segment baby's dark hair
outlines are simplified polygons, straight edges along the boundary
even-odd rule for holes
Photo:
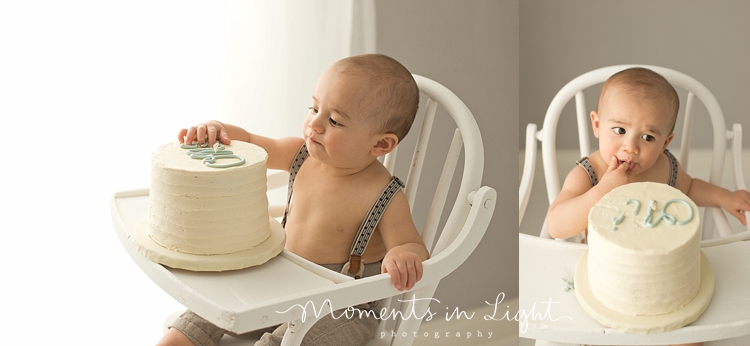
[[[672,117],[670,133],[673,132],[679,108],[679,98],[677,93],[673,86],[661,75],[649,69],[639,67],[635,67],[620,71],[611,76],[604,84],[601,91],[597,107],[597,112],[601,107],[603,98],[609,86],[616,85],[623,87],[625,91],[642,100],[648,100],[652,102],[663,102],[669,109],[667,116]]]
[[[340,66],[343,73],[356,75],[363,78],[368,82],[372,95],[363,106],[371,110],[368,116],[368,120],[374,120],[377,133],[394,133],[398,138],[399,142],[408,134],[417,112],[419,101],[419,89],[411,74],[401,63],[390,57],[380,54],[367,54],[349,57],[339,60],[336,64]]]

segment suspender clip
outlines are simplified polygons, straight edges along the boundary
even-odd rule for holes
[[[349,262],[345,263],[342,269],[341,273],[347,275],[352,276],[356,279],[362,278],[364,271],[364,264],[361,263],[361,256],[355,255],[351,255]]]

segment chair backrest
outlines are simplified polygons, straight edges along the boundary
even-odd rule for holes
[[[659,66],[639,65],[616,65],[601,68],[585,73],[568,82],[555,96],[548,107],[542,128],[537,132],[532,124],[527,128],[527,146],[526,159],[519,196],[519,205],[521,216],[525,209],[531,187],[531,178],[528,174],[533,174],[534,168],[533,164],[536,144],[535,139],[541,141],[543,166],[548,202],[552,203],[560,192],[560,178],[558,169],[556,143],[557,125],[564,107],[571,99],[575,98],[580,157],[588,156],[591,152],[589,111],[586,107],[583,90],[603,82],[616,72],[633,67],[642,67],[650,69],[664,76],[671,84],[688,92],[684,113],[678,159],[684,170],[688,169],[690,134],[693,121],[694,100],[699,99],[707,109],[712,126],[713,142],[709,182],[716,185],[721,185],[727,141],[734,138],[735,157],[742,146],[737,147],[737,142],[741,143],[741,129],[736,123],[733,131],[727,131],[722,111],[714,95],[698,81],[680,72]],[[711,208],[713,213],[705,213],[703,228],[704,240],[713,237],[712,215],[721,236],[729,236],[732,232],[725,214],[718,208]],[[741,171],[735,170],[737,188],[744,188]],[[545,225],[541,236],[548,237]]]
[[[441,251],[443,247],[453,241],[460,227],[466,220],[470,206],[467,202],[470,193],[480,188],[484,164],[484,150],[478,126],[471,112],[455,94],[435,81],[418,75],[414,75],[421,94],[427,97],[424,108],[424,114],[405,184],[405,191],[409,205],[413,206],[416,197],[437,110],[439,105],[450,115],[456,126],[443,167],[441,175],[430,206],[427,219],[422,231],[422,236],[431,255]],[[440,240],[436,242],[439,220],[441,216],[462,148],[464,148],[464,160],[463,173],[457,197],[448,220],[443,228],[445,233],[441,233]],[[384,162],[389,171],[394,172],[397,150],[385,156]],[[436,246],[443,243],[441,247]]]
[[[440,106],[450,115],[456,126],[436,188],[429,187],[432,198],[425,222],[421,229],[421,234],[433,260],[450,254],[451,262],[448,267],[441,268],[443,276],[451,272],[461,264],[474,249],[483,235],[489,220],[476,222],[477,216],[470,212],[478,194],[485,194],[489,190],[494,201],[494,190],[481,186],[484,163],[484,151],[479,128],[472,114],[463,102],[452,92],[438,83],[422,76],[413,75],[422,95],[428,97],[423,108],[424,114],[405,184],[405,191],[409,205],[413,207],[422,175],[429,142],[438,106]],[[410,345],[414,337],[403,337],[401,331],[409,331],[418,330],[421,319],[412,318],[396,321],[395,327],[389,327],[386,335],[398,335],[398,337],[375,339],[368,345]],[[463,147],[464,157],[463,170],[457,195],[444,226],[439,230],[440,221],[459,159]],[[435,292],[436,284],[408,295],[415,294],[426,304],[420,304],[415,307],[416,311],[425,311],[429,300]],[[412,309],[411,302],[402,303],[392,297],[384,301],[385,306],[401,310],[406,317],[410,315],[406,312]],[[384,164],[392,172],[394,172],[397,150],[385,156]],[[377,334],[385,331],[387,321],[382,320]],[[484,217],[491,217],[495,205],[486,205],[489,210]]]

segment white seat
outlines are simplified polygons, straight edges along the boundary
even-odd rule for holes
[[[415,296],[419,298],[415,307],[416,316],[421,316],[440,281],[464,262],[473,251],[483,236],[493,213],[496,200],[496,190],[481,185],[484,153],[479,129],[470,111],[458,97],[446,88],[432,80],[414,75],[421,93],[429,99],[422,108],[424,115],[405,185],[405,192],[410,205],[414,204],[432,126],[438,104],[451,116],[457,127],[444,161],[444,165],[436,188],[430,187],[428,192],[433,196],[425,224],[418,227],[431,256],[423,265],[424,273],[422,280],[406,293],[395,290],[387,273],[357,280],[322,268],[286,251],[263,265],[236,271],[205,273],[171,269],[155,263],[140,255],[131,240],[135,227],[147,217],[148,190],[117,192],[111,199],[112,216],[116,231],[127,252],[152,280],[181,303],[216,325],[228,330],[240,333],[291,321],[284,339],[284,345],[298,345],[307,330],[318,318],[311,316],[312,310],[300,308],[308,303],[328,311],[377,300],[383,300],[384,306],[403,311],[403,316],[410,316],[411,304],[399,302]],[[377,336],[386,329],[398,338],[375,338],[367,345],[410,345],[421,322],[413,313],[411,318],[392,320],[386,328],[386,321],[381,321]],[[462,147],[464,163],[457,195],[442,228],[441,223],[444,208]],[[384,158],[385,166],[393,173],[396,155],[395,151]],[[274,175],[270,188],[285,184],[283,174],[281,179]],[[237,340],[226,340],[236,346]],[[409,336],[401,337],[407,331]]]
[[[721,185],[727,142],[731,140],[734,189],[746,189],[741,161],[742,147],[742,130],[740,124],[733,124],[732,129],[727,129],[721,109],[714,95],[698,81],[680,72],[663,67],[644,65],[617,65],[597,69],[583,74],[570,81],[556,94],[547,110],[542,129],[537,131],[537,125],[532,123],[527,125],[524,164],[519,191],[519,225],[523,218],[531,193],[537,153],[537,140],[541,142],[542,150],[542,158],[548,203],[552,203],[560,191],[561,178],[558,169],[556,144],[557,126],[563,109],[570,100],[575,98],[580,157],[588,156],[591,152],[590,137],[591,127],[589,119],[590,110],[586,109],[583,90],[603,82],[616,72],[632,67],[639,66],[650,69],[662,75],[675,87],[688,91],[685,109],[680,111],[683,115],[682,136],[680,140],[678,160],[685,171],[689,171],[690,136],[693,122],[693,112],[695,100],[700,100],[708,111],[713,130],[713,152],[710,173],[707,181],[716,185]],[[713,246],[739,240],[750,239],[750,222],[747,228],[735,234],[730,227],[726,214],[719,208],[706,208],[712,211],[705,213],[703,227],[703,239],[702,246]],[[549,238],[545,221],[540,237]],[[720,237],[715,237],[714,224]],[[674,148],[677,140],[673,140],[670,148]]]
[[[527,124],[524,163],[519,191],[519,226],[528,206],[534,177],[537,151],[537,140],[541,142],[543,170],[547,193],[547,205],[533,207],[545,209],[555,200],[560,190],[561,178],[558,173],[557,153],[555,144],[557,127],[563,109],[570,100],[575,98],[575,102],[580,155],[578,158],[591,154],[590,135],[591,127],[583,90],[603,82],[615,73],[628,68],[638,66],[650,69],[662,75],[674,86],[688,91],[685,109],[680,111],[683,115],[682,136],[678,150],[678,161],[688,173],[690,133],[693,121],[693,111],[695,100],[700,100],[708,111],[713,130],[713,151],[710,174],[707,181],[716,185],[721,185],[727,141],[732,141],[733,180],[735,189],[746,189],[741,164],[741,140],[742,132],[740,124],[734,124],[730,130],[726,128],[722,111],[716,99],[711,92],[696,80],[682,73],[663,67],[643,65],[617,65],[597,69],[578,76],[565,85],[555,96],[548,107],[541,130],[537,130],[537,124]],[[731,230],[726,214],[719,208],[708,208],[711,212],[706,211],[704,215],[702,248],[726,244],[741,240],[750,239],[750,226],[736,233]],[[550,246],[565,253],[586,247],[580,244],[575,244],[538,239],[538,242],[528,242],[526,235],[521,234],[522,248],[533,253],[521,255],[522,260],[519,264],[519,271],[523,274],[519,279],[522,294],[525,285],[533,281],[524,279],[523,273],[532,267],[527,259],[549,254]],[[628,343],[637,344],[648,344],[648,336],[628,338]],[[539,238],[550,238],[545,220]],[[579,342],[587,342],[587,335],[575,336]],[[558,344],[540,340],[536,345]],[[717,322],[716,329],[727,327]],[[714,225],[718,231],[718,237],[713,233]],[[622,343],[624,339],[612,339]],[[554,330],[549,328],[547,335]],[[522,298],[522,303],[527,300]]]

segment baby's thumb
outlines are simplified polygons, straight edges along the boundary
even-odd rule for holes
[[[743,226],[747,226],[746,213],[745,211],[741,210],[737,210],[735,214],[734,212],[734,216],[740,221]]]

